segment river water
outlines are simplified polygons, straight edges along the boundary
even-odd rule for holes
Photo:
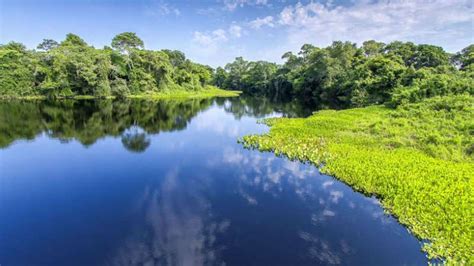
[[[151,102],[138,100],[112,101],[0,102],[0,265],[7,265],[333,265],[422,265],[428,263],[419,241],[393,218],[385,213],[376,199],[360,194],[333,178],[319,173],[316,167],[254,150],[246,150],[236,141],[245,134],[264,133],[269,128],[256,122],[261,118],[280,116],[308,116],[312,111],[297,103],[273,103],[264,99],[242,97],[229,99],[166,101]]]

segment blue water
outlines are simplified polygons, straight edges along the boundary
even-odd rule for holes
[[[333,265],[422,265],[427,263],[419,241],[394,219],[383,212],[378,200],[363,195],[331,177],[322,174],[313,166],[253,150],[246,150],[237,142],[238,138],[251,133],[262,133],[268,130],[266,126],[256,123],[259,118],[279,116],[305,116],[310,112],[297,104],[276,104],[263,100],[243,98],[154,103],[143,101],[113,102],[75,101],[25,103],[13,102],[0,104],[0,265],[7,265]]]

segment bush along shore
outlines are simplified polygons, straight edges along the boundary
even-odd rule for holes
[[[132,32],[126,32],[115,36],[111,43],[111,47],[107,46],[102,49],[97,49],[89,45],[77,35],[69,34],[61,43],[46,38],[35,50],[29,50],[21,43],[12,42],[0,46],[0,98],[15,98],[30,99],[53,98],[118,98],[122,97],[147,98],[198,98],[220,96],[237,96],[239,92],[231,91],[225,91],[213,86],[213,69],[209,66],[191,62],[181,51],[164,50],[156,51],[144,49],[144,42]]]
[[[270,126],[269,134],[245,136],[243,142],[246,147],[269,151],[295,159],[311,162],[321,167],[321,172],[334,176],[361,192],[378,197],[386,210],[395,216],[419,238],[426,241],[423,246],[429,257],[443,260],[450,264],[459,264],[472,265],[474,261],[474,140],[473,136],[474,120],[474,97],[467,95],[458,95],[431,98],[418,103],[403,104],[394,109],[381,106],[374,106],[337,111],[331,110],[320,111],[307,118],[273,118],[264,121]]]

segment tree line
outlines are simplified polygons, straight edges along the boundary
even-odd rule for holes
[[[54,40],[46,39],[38,45],[36,50],[28,50],[22,43],[12,42],[0,46],[0,96],[32,96],[39,95],[51,97],[64,97],[82,95],[89,95],[98,97],[115,96],[121,97],[133,94],[139,94],[180,90],[199,90],[208,87],[212,80],[213,69],[208,66],[192,62],[182,52],[169,50],[154,51],[144,49],[144,42],[133,32],[124,32],[114,37],[110,46],[106,46],[102,49],[97,49],[89,45],[80,37],[71,33],[60,43]]]
[[[388,44],[371,40],[364,42],[359,48],[355,43],[337,41],[324,48],[319,48],[309,44],[303,45],[298,53],[287,52],[281,57],[286,61],[281,65],[264,61],[247,61],[240,57],[223,67],[216,68],[213,79],[214,84],[222,88],[240,90],[251,94],[282,98],[300,98],[318,104],[333,107],[365,106],[375,104],[384,104],[395,106],[402,103],[417,102],[434,96],[466,93],[474,95],[474,45],[470,45],[459,52],[454,54],[447,53],[440,47],[424,44],[417,45],[411,42],[405,42],[395,41]]]

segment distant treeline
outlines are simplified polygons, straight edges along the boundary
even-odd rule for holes
[[[178,90],[200,90],[211,84],[213,71],[211,67],[191,62],[179,51],[163,50],[159,51],[145,50],[143,41],[137,37],[135,33],[125,32],[114,37],[110,47],[106,46],[102,49],[97,49],[89,45],[77,35],[67,34],[66,39],[59,43],[53,40],[46,39],[38,45],[37,50],[29,50],[21,43],[12,42],[0,46],[0,96],[37,96],[62,97],[82,95],[101,96],[122,96]]]
[[[233,62],[228,64],[223,68],[217,68],[214,77],[214,83],[221,88],[239,90],[252,94],[284,98],[298,97],[318,104],[337,107],[364,106],[374,104],[386,104],[394,106],[404,102],[417,102],[423,99],[439,95],[462,94],[474,94],[474,44],[455,54],[449,54],[440,47],[425,44],[417,45],[413,43],[396,41],[387,44],[371,40],[363,43],[361,47],[349,42],[336,42],[325,48],[319,48],[309,44],[303,45],[299,53],[295,54],[288,52],[281,57],[287,61],[283,65],[262,61],[251,62],[239,57]]]

